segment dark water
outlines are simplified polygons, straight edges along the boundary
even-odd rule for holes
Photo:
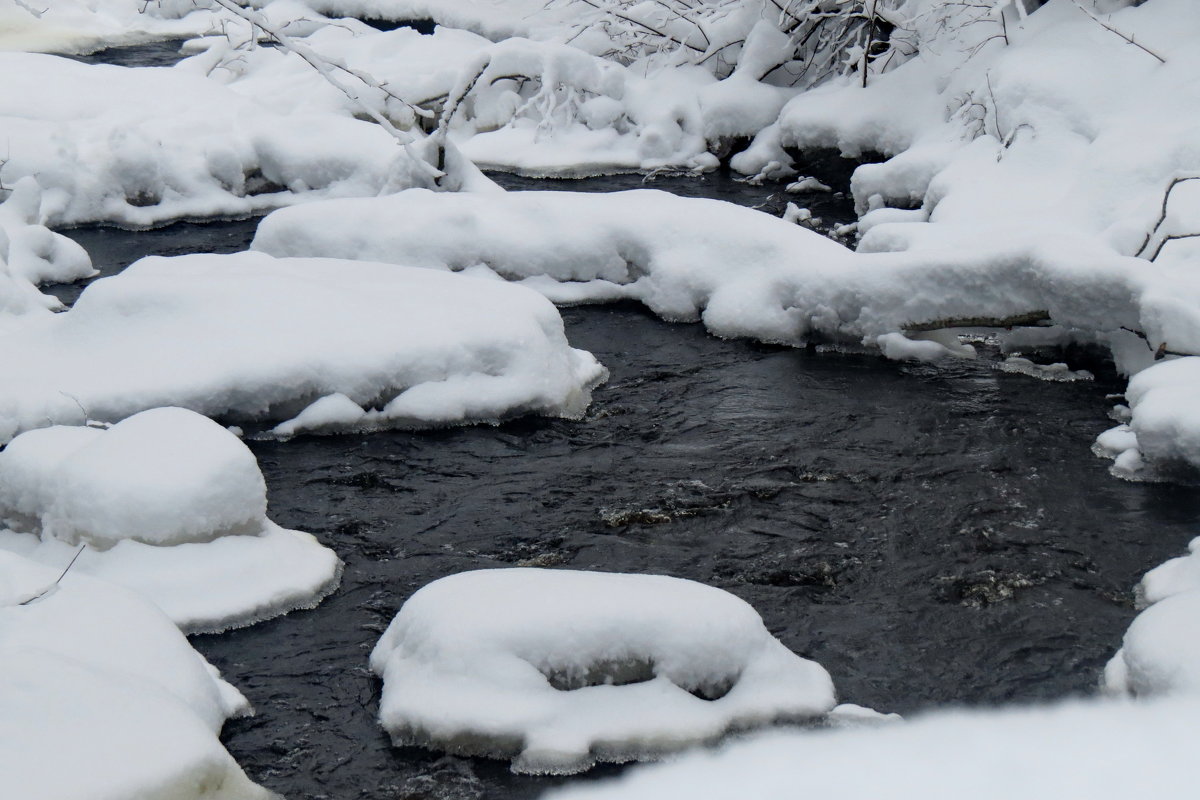
[[[173,66],[184,57],[180,50],[186,39],[170,39],[140,44],[106,48],[87,55],[71,55],[66,57],[90,64],[109,64],[130,67],[162,67]]]
[[[259,715],[227,724],[223,739],[253,779],[292,798],[526,798],[562,780],[511,776],[502,764],[392,748],[374,720],[380,686],[365,664],[376,638],[407,596],[430,580],[467,569],[519,565],[661,573],[717,584],[750,601],[786,645],[828,667],[844,700],[904,712],[952,703],[986,704],[1047,699],[1088,692],[1134,614],[1129,591],[1145,570],[1182,551],[1200,519],[1200,499],[1193,488],[1115,481],[1088,451],[1120,382],[1057,384],[996,372],[985,360],[932,366],[900,364],[869,356],[812,353],[713,338],[696,325],[667,325],[632,306],[564,309],[569,339],[597,355],[613,373],[583,421],[525,419],[497,427],[251,442],[269,485],[271,514],[278,523],[312,532],[347,562],[343,587],[317,609],[194,642],[254,703]],[[71,231],[109,272],[142,253],[241,249],[252,235],[253,221],[175,226],[145,233],[92,228]]]

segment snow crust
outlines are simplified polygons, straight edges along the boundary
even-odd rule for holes
[[[5,440],[24,430],[55,424],[81,424],[87,420],[117,421],[145,409],[175,404],[206,415],[277,422],[288,420],[322,397],[342,392],[364,410],[348,429],[457,424],[530,412],[572,417],[581,414],[605,371],[590,354],[569,348],[556,308],[523,287],[424,270],[368,263],[315,259],[275,259],[260,253],[145,258],[118,275],[89,285],[71,311],[31,321],[0,342],[8,379],[0,388],[0,439]],[[307,424],[301,418],[281,432],[296,433]]]
[[[73,572],[56,584],[60,572],[0,551],[0,744],[0,774],[10,795],[33,800],[85,797],[112,800],[132,797],[171,800],[265,800],[273,795],[249,781],[218,741],[217,735],[225,718],[249,712],[247,703],[189,644],[173,623],[148,601],[129,591]]]
[[[823,668],[790,652],[767,631],[757,613],[746,603],[723,591],[693,582],[660,576],[529,569],[502,569],[461,573],[430,583],[408,599],[371,654],[371,667],[384,681],[379,718],[397,744],[416,744],[457,753],[513,759],[513,771],[569,773],[589,768],[595,762],[645,758],[717,738],[730,730],[822,715],[835,706],[832,682]]]
[[[307,533],[282,529],[267,520],[265,485],[253,455],[238,438],[202,415],[179,408],[157,408],[133,415],[109,429],[59,426],[29,431],[15,438],[0,454],[0,523],[0,547],[61,570],[73,562],[72,573],[93,575],[134,590],[159,606],[176,624],[187,631],[218,630],[314,605],[336,586],[342,566],[336,556]]]
[[[794,796],[799,786],[806,794],[860,800],[883,797],[955,800],[967,794],[980,800],[1010,800],[1017,797],[1087,798],[1113,800],[1134,797],[1187,798],[1194,784],[1189,745],[1199,703],[1193,699],[1141,703],[1097,702],[997,711],[943,711],[899,724],[831,731],[760,735],[717,751],[691,753],[666,764],[638,767],[616,780],[568,786],[546,793],[547,800],[635,800],[686,797],[701,800]]]

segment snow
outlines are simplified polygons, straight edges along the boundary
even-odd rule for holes
[[[1139,600],[1148,606],[1133,622],[1124,637],[1122,646],[1105,668],[1104,687],[1112,694],[1128,694],[1140,697],[1164,694],[1200,694],[1200,635],[1197,623],[1200,618],[1200,537],[1192,541],[1187,555],[1170,560],[1147,573],[1138,587]]]
[[[236,436],[201,415],[179,408],[157,408],[133,415],[109,429],[60,426],[33,430],[16,437],[0,454],[0,528],[0,547],[62,570],[74,560],[71,572],[99,577],[134,590],[158,605],[178,625],[188,631],[223,629],[314,605],[336,586],[342,568],[336,556],[307,533],[282,529],[266,519],[266,488],[254,456]]]
[[[193,650],[175,626],[148,601],[131,592],[71,571],[56,584],[60,572],[0,551],[0,744],[0,769],[6,793],[31,800],[84,797],[111,800],[132,797],[171,800],[265,800],[272,795],[249,781],[220,744],[216,736],[226,718],[250,712],[245,699]]]
[[[605,371],[590,354],[569,348],[555,307],[523,287],[418,269],[325,259],[275,259],[260,253],[145,258],[116,276],[91,283],[70,312],[31,321],[0,342],[0,353],[10,379],[0,388],[0,438],[6,440],[24,430],[55,424],[82,424],[87,419],[115,422],[145,409],[174,404],[211,416],[282,423],[321,397],[340,392],[367,409],[353,429],[464,424],[531,412],[567,417],[580,416]]]
[[[616,780],[567,786],[546,793],[545,800],[634,800],[685,797],[701,800],[794,796],[801,786],[806,795],[864,800],[883,797],[953,800],[967,796],[984,800],[1009,800],[1020,797],[1120,800],[1131,797],[1183,798],[1191,795],[1194,779],[1191,737],[1200,702],[1191,699],[1141,703],[1113,702],[1081,702],[1038,708],[979,711],[943,711],[898,724],[806,733],[779,733],[757,736],[713,752],[695,752],[666,764],[635,768]]]
[[[57,298],[38,292],[37,284],[47,282],[70,282],[90,277],[96,273],[87,254],[74,240],[45,228],[40,185],[31,177],[27,176],[15,182],[8,196],[0,205],[0,315],[19,315],[62,308]]]
[[[9,186],[26,177],[35,177],[43,192],[42,223],[55,226],[101,221],[137,228],[185,217],[243,216],[314,196],[372,195],[389,185],[426,185],[430,180],[389,134],[377,125],[327,113],[274,113],[203,76],[174,68],[133,68],[84,64],[64,58],[33,53],[0,53],[0,70],[7,78],[0,86],[0,126],[5,132],[4,183]]]
[[[589,768],[594,762],[645,758],[717,738],[729,730],[820,716],[834,707],[833,683],[821,666],[792,654],[768,632],[751,606],[722,590],[665,576],[529,569],[500,569],[461,573],[430,583],[408,599],[372,652],[371,667],[385,681],[379,717],[397,745],[414,744],[458,753],[511,759],[514,772],[569,773]]]
[[[1041,310],[1058,325],[1087,332],[1103,341],[1115,327],[1139,325],[1138,293],[1145,284],[1141,261],[1112,254],[1082,238],[1033,243],[989,238],[992,248],[982,253],[947,247],[906,253],[898,238],[919,225],[880,226],[856,253],[802,227],[732,204],[644,190],[601,195],[560,192],[512,192],[498,195],[436,194],[414,189],[386,197],[322,202],[275,212],[262,221],[252,247],[278,256],[310,254],[457,269],[482,264],[500,276],[519,281],[558,302],[601,302],[621,298],[639,300],[667,320],[701,320],[716,335],[749,337],[790,344],[829,340],[878,346],[880,336],[951,325],[955,319],[1004,319]],[[933,342],[910,345],[889,336],[894,354],[906,358],[915,346],[930,355],[944,354]],[[950,335],[918,333],[961,355],[970,355]],[[873,235],[889,227],[891,239]]]
[[[57,0],[42,2],[30,0],[0,0],[0,51],[31,51],[85,53],[106,47],[135,44],[149,41],[197,35],[217,29],[220,16],[190,0],[159,0],[149,3],[144,0]]]

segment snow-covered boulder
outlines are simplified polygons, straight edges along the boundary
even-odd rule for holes
[[[730,730],[821,716],[835,705],[830,675],[816,663],[794,655],[768,632],[757,613],[745,602],[721,590],[689,581],[661,576],[532,569],[501,569],[461,573],[430,583],[408,599],[371,654],[371,667],[385,681],[379,717],[397,744],[415,744],[457,753],[512,759],[514,772],[569,773],[587,769],[598,761],[623,761],[650,757],[718,738]]]
[[[860,800],[883,798],[920,798],[924,800],[1012,800],[1016,798],[1086,798],[1090,800],[1126,800],[1131,797],[1186,798],[1194,792],[1193,733],[1200,702],[1190,699],[1137,704],[1122,702],[1075,703],[1037,708],[978,711],[944,711],[899,724],[841,730],[762,735],[715,751],[688,754],[669,763],[635,768],[616,780],[567,786],[545,794],[546,800],[662,800],[667,797],[706,800],[808,796]]]
[[[166,617],[148,601],[127,590],[72,572],[58,580],[61,572],[0,551],[0,784],[6,797],[39,800],[154,798],[164,800],[265,800],[272,795],[249,781],[216,738],[225,719],[249,711],[240,692],[224,682]]]
[[[589,353],[569,348],[557,310],[537,294],[520,287],[421,269],[322,259],[274,259],[259,253],[143,259],[117,276],[90,284],[71,311],[31,321],[0,342],[7,377],[0,389],[0,441],[21,431],[54,424],[83,424],[87,419],[115,421],[149,408],[176,404],[212,416],[283,423],[326,397],[342,393],[360,408],[353,414],[344,401],[331,418],[328,400],[279,432],[290,435],[311,426],[363,430],[384,427],[453,425],[530,413],[572,417],[581,414],[605,371]]]
[[[1138,599],[1149,606],[1133,622],[1124,637],[1121,648],[1108,663],[1104,677],[1104,688],[1111,693],[1142,696],[1169,693],[1200,693],[1200,537],[1191,542],[1188,554],[1168,561],[1148,572],[1138,586]]]
[[[341,566],[335,554],[307,533],[282,529],[266,519],[265,483],[254,456],[235,435],[203,416],[181,408],[158,408],[135,414],[109,429],[58,426],[30,431],[15,438],[0,455],[0,524],[0,550],[14,551],[62,569],[83,548],[71,570],[98,576],[141,592],[185,630],[212,630],[251,622],[315,604],[336,586]]]

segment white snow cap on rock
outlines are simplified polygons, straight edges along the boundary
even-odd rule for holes
[[[730,730],[823,715],[835,706],[832,681],[822,666],[793,654],[767,631],[757,613],[743,601],[717,588],[665,576],[529,569],[500,569],[461,573],[430,583],[408,599],[373,651],[370,666],[385,681],[379,717],[397,744],[412,744],[464,754],[513,759],[514,772],[572,774],[598,762],[645,758],[715,739]]]
[[[1181,694],[1200,695],[1200,537],[1191,542],[1188,555],[1172,559],[1148,572],[1138,586],[1138,599],[1149,606],[1133,622],[1124,637],[1122,647],[1107,664],[1104,677],[1104,688],[1112,694],[1142,696]]]
[[[157,603],[176,623],[187,630],[216,629],[242,624],[315,604],[337,584],[341,566],[336,556],[307,533],[282,529],[267,520],[265,485],[254,456],[238,438],[202,415],[180,408],[157,408],[134,415],[108,429],[59,426],[30,431],[15,438],[0,455],[0,524],[0,550],[14,551],[61,569],[85,546],[71,571],[99,576],[135,590]]]
[[[363,409],[353,420],[344,403],[334,419],[318,407],[279,433],[293,434],[315,422],[354,429],[465,424],[530,412],[569,417],[583,414],[593,388],[607,373],[589,353],[569,348],[558,311],[543,298],[525,288],[422,269],[323,259],[275,259],[260,253],[144,258],[119,275],[90,284],[70,312],[29,321],[0,342],[7,380],[0,387],[0,442],[24,430],[54,424],[81,424],[88,418],[114,422],[146,409],[176,404],[204,414],[283,422],[324,397],[342,393]]]
[[[1022,709],[938,712],[905,723],[837,730],[759,735],[719,750],[691,753],[665,764],[637,767],[615,780],[567,786],[547,793],[544,800],[657,800],[680,797],[692,800],[744,800],[748,798],[829,797],[844,800],[895,798],[930,800],[1011,800],[1015,798],[1125,800],[1132,797],[1183,800],[1195,793],[1194,730],[1200,703],[1193,698],[1140,704],[1107,701]]]
[[[61,570],[44,567],[9,553],[0,552],[0,777],[6,797],[41,800],[152,798],[156,800],[265,800],[272,795],[249,781],[216,738],[225,719],[249,711],[239,691],[224,682],[157,607],[134,593],[72,571],[56,583]]]

